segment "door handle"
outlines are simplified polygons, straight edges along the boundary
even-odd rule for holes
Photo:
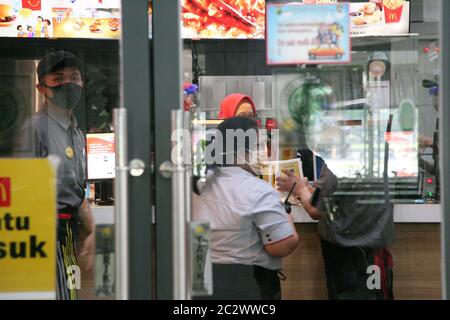
[[[175,165],[171,161],[165,160],[167,161],[162,162],[159,167],[159,171],[161,176],[166,179],[170,179],[175,172],[186,172],[188,169],[184,167]]]
[[[134,177],[138,177],[142,175],[144,173],[146,165],[145,164],[141,159],[134,159],[130,161],[128,168],[130,175]]]
[[[116,175],[114,192],[114,196],[116,203],[114,207],[115,217],[115,230],[116,252],[115,258],[116,266],[115,270],[116,288],[116,299],[121,300],[129,300],[129,254],[128,241],[129,237],[128,230],[128,206],[129,202],[128,193],[128,172],[127,161],[128,157],[127,138],[127,109],[123,108],[116,108],[114,111],[115,142],[116,150],[115,160],[116,164]]]
[[[174,171],[176,170],[175,167],[170,161],[166,160],[167,161],[162,162],[159,168],[159,171],[162,177],[166,179],[167,179],[171,178]]]

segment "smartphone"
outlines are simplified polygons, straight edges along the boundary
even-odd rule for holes
[[[324,164],[324,160],[319,156],[315,155],[313,151],[309,149],[298,149],[297,152],[297,157],[301,159],[302,165],[303,175],[309,179],[307,180],[311,183],[316,181],[319,179]]]
[[[314,163],[315,157],[313,152],[309,149],[298,149],[297,152],[297,157],[301,159],[302,164],[302,168],[304,177],[307,177],[310,182],[317,180],[317,176],[315,174],[315,167]]]
[[[319,200],[320,190],[321,192],[320,188],[317,187],[315,190],[311,200],[311,205],[315,207],[317,206],[318,198]]]

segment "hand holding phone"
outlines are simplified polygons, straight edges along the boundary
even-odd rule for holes
[[[316,207],[319,197],[321,189],[317,187],[315,190],[311,199],[311,205],[315,207]]]

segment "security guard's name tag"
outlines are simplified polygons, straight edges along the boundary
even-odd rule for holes
[[[72,159],[74,155],[74,151],[72,147],[68,146],[67,146],[65,150],[66,157],[69,159]]]

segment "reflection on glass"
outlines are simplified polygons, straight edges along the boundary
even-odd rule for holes
[[[394,51],[388,52],[378,51],[358,53],[354,58],[353,65],[346,67],[311,67],[297,71],[279,71],[273,75],[275,100],[278,107],[278,114],[281,132],[281,147],[285,149],[310,149],[326,160],[327,164],[337,177],[348,179],[364,178],[372,184],[383,177],[385,156],[388,160],[387,173],[390,179],[390,194],[394,199],[412,201],[419,199],[430,200],[437,200],[437,188],[424,194],[424,185],[437,187],[434,162],[437,158],[435,127],[435,120],[426,122],[426,112],[437,100],[437,87],[435,79],[426,81],[422,85],[415,71],[419,61],[412,51],[417,45],[417,39],[409,39],[395,46],[411,48],[411,51]],[[417,95],[424,96],[427,105],[420,105]],[[386,132],[389,116],[392,116],[391,132]],[[385,155],[385,143],[389,143],[389,154]],[[424,94],[428,88],[430,92],[428,99]],[[403,55],[408,55],[409,59],[399,59]],[[280,154],[291,154],[285,151]],[[432,133],[425,135],[425,131]]]
[[[35,48],[24,49],[29,59],[22,59],[12,55],[1,61],[1,65],[5,66],[0,72],[0,103],[2,111],[0,118],[0,157],[25,157],[30,158],[58,154],[60,161],[81,161],[85,155],[84,145],[87,133],[97,134],[104,133],[112,134],[111,112],[119,103],[119,78],[117,46],[110,42],[104,51],[93,49],[66,49],[84,62],[81,68],[82,78],[64,72],[67,68],[50,70],[45,79],[40,79],[41,73],[37,71],[38,62],[47,54],[56,50],[48,48],[43,51]],[[64,263],[73,270],[78,270],[71,267],[78,260],[81,272],[81,286],[77,289],[78,284],[67,292],[58,295],[59,299],[76,298],[90,299],[98,297],[111,298],[114,294],[114,248],[113,235],[102,237],[93,249],[86,251],[82,244],[82,227],[78,229],[80,237],[74,232],[68,237],[66,249],[73,243],[74,253],[61,252],[65,259]],[[93,226],[92,235],[99,226],[111,229],[114,223],[112,202],[113,175],[106,180],[92,178],[84,184],[86,169],[95,170],[91,165],[68,166],[64,164],[58,172],[58,200],[59,216],[77,215],[75,208],[67,210],[67,203],[76,208],[78,203],[70,202],[75,196],[69,191],[76,185],[76,197],[84,204],[89,202],[95,222],[102,223]],[[49,105],[50,101],[53,105],[66,106],[73,110],[73,116],[67,119],[60,113],[52,113],[53,117],[40,126],[39,117]],[[55,129],[67,126],[77,132],[76,140],[64,140],[64,131],[57,133]],[[108,206],[99,206],[97,199],[102,198],[108,199]],[[98,279],[104,279],[103,289],[99,290]],[[52,75],[54,70],[64,70],[62,74]],[[108,248],[103,242],[102,238],[108,238]],[[19,200],[25,203],[30,199],[24,197]],[[74,86],[83,84],[82,91]],[[51,90],[53,100],[48,99]],[[55,119],[55,125],[48,124]],[[83,178],[74,178],[83,174]],[[96,271],[103,269],[101,273]]]

